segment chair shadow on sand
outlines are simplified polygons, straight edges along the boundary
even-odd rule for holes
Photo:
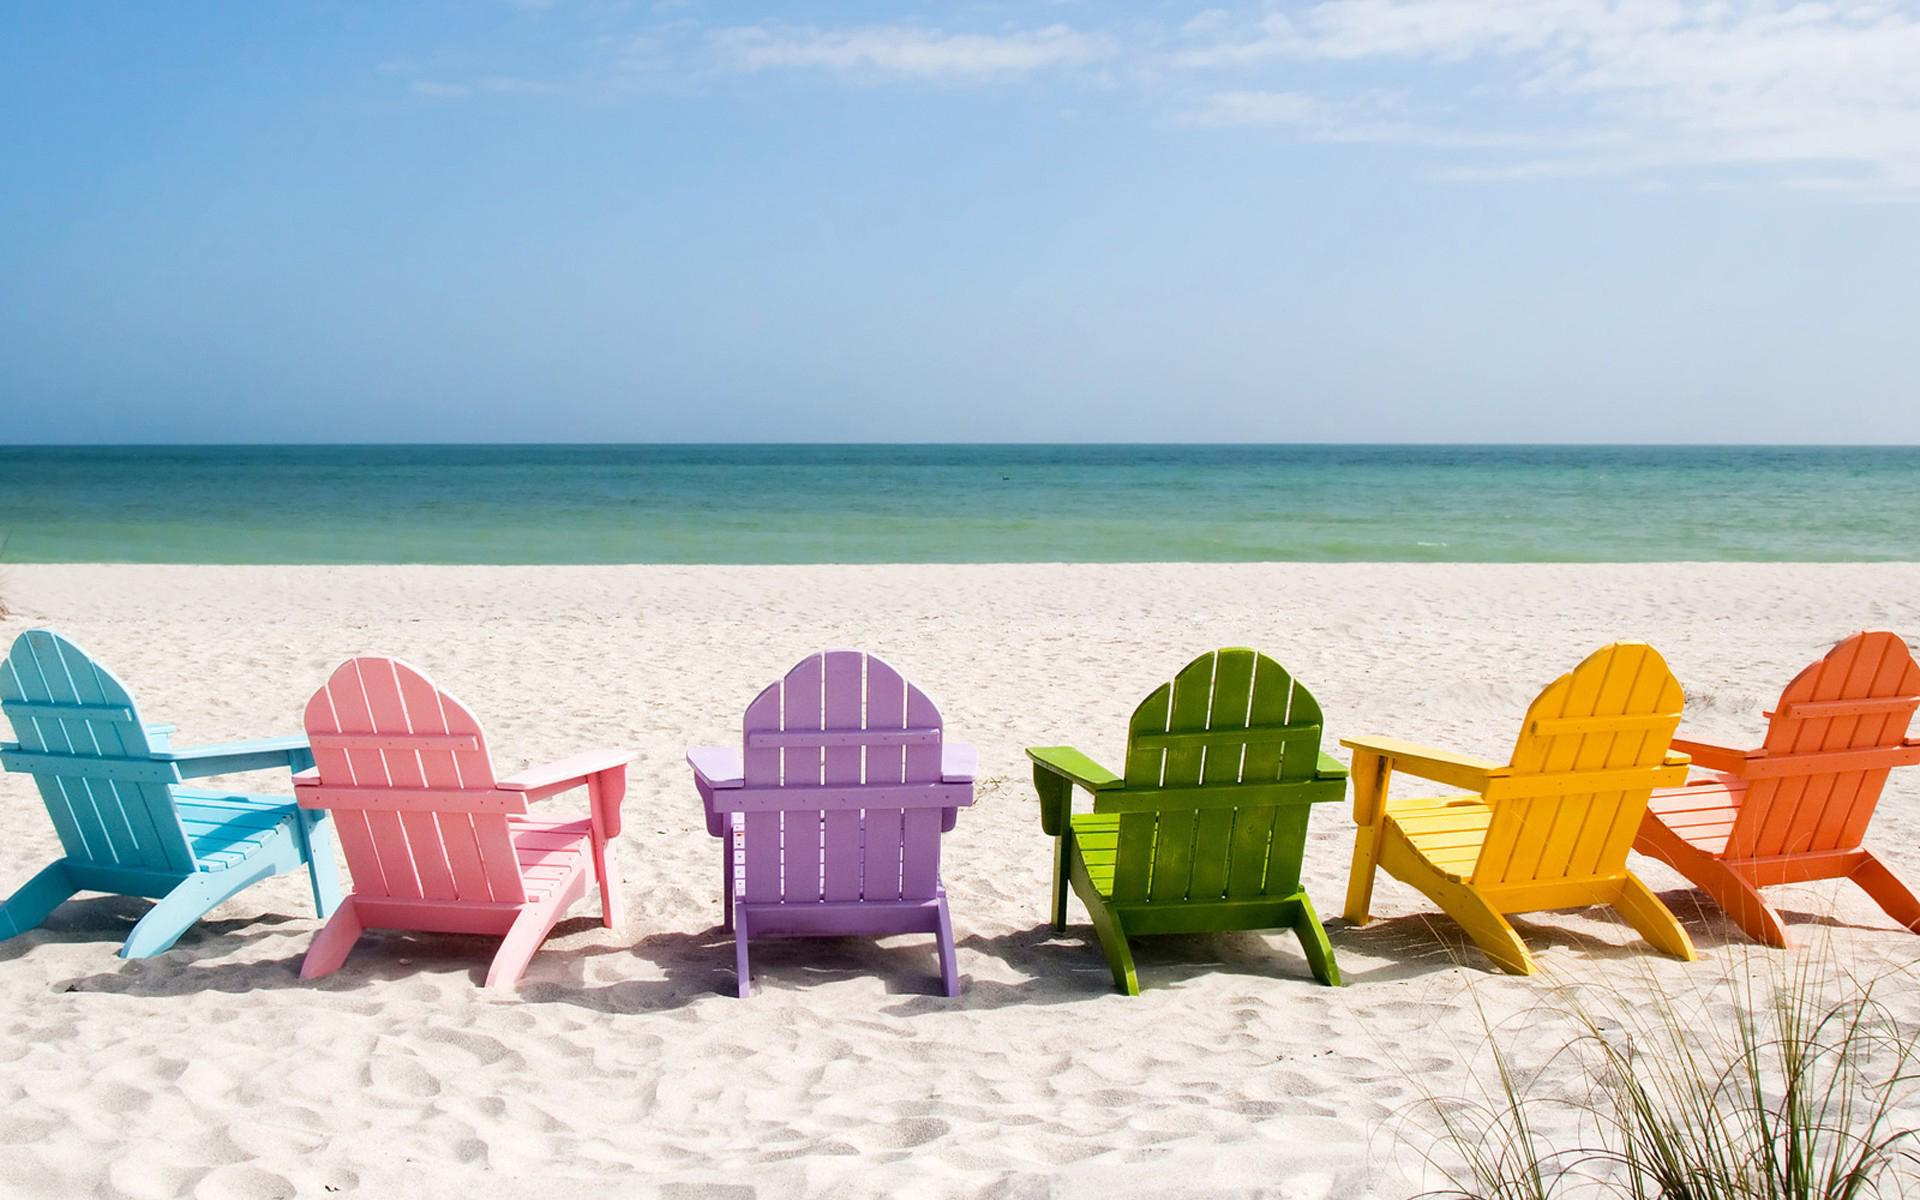
[[[960,997],[944,997],[932,942],[924,936],[770,939],[756,949],[756,965],[769,993],[794,992],[864,978],[879,979],[890,1000],[879,1011],[898,1017],[1013,1006],[1080,1003],[1119,995],[1091,924],[1071,921],[1063,934],[1040,922],[993,936],[961,934],[962,971],[970,959],[991,958],[1022,976],[1010,981],[967,971]],[[167,954],[133,964],[114,958],[101,970],[57,983],[56,990],[164,997],[288,988],[335,994],[447,971],[463,971],[477,990],[485,977],[493,939],[481,936],[373,931],[347,967],[319,982],[298,979],[305,943],[286,958],[234,961],[234,950],[286,932],[281,927],[311,922],[304,916],[264,913],[248,917],[204,920]],[[596,1012],[626,1014],[672,1011],[711,997],[734,999],[733,935],[716,925],[694,932],[664,930],[632,939],[544,949],[518,990],[501,998],[530,1003],[563,1003]],[[1336,918],[1327,923],[1349,987],[1416,979],[1462,969],[1503,977],[1459,927],[1441,915],[1425,912],[1382,918],[1358,927]],[[1156,936],[1135,941],[1134,955],[1149,993],[1228,973],[1247,985],[1318,987],[1292,935],[1279,931]],[[97,943],[107,955],[149,907],[142,899],[98,895],[69,902],[41,930],[0,942],[0,964],[24,956],[46,941]],[[1584,962],[1625,962],[1658,956],[1622,925],[1619,943],[1586,936],[1547,913],[1515,923],[1533,949]],[[1760,949],[1703,892],[1682,888],[1660,894],[1701,950]],[[1785,910],[1792,925],[1802,930],[1877,929],[1821,913]],[[604,959],[614,974],[627,956],[651,964],[661,977],[594,981],[594,967]],[[597,916],[580,915],[557,924],[555,940],[602,931]]]
[[[107,955],[114,955],[133,928],[155,906],[152,900],[122,895],[100,894],[77,897],[61,905],[43,924],[33,930],[0,941],[0,964],[20,959],[46,944],[96,944]],[[218,956],[270,934],[276,927],[312,921],[310,916],[269,912],[246,917],[204,917],[185,933],[175,947],[150,961],[161,963],[173,957]],[[115,956],[111,962],[127,962]]]
[[[644,935],[628,944],[549,952],[562,966],[565,979],[555,979],[548,970],[522,984],[520,995],[529,1002],[570,1004],[593,1011],[628,1014],[670,1010],[720,995],[732,1004],[751,1005],[761,993],[742,1001],[737,997],[733,934],[716,925],[697,932],[664,931]],[[890,994],[912,995],[923,992],[943,1002],[939,966],[932,940],[924,935],[906,935],[883,939],[864,936],[756,939],[753,972],[768,992],[804,991],[818,986],[867,978],[877,979]],[[627,956],[650,964],[663,978],[621,978],[601,983],[588,978],[593,960]]]
[[[423,974],[464,973],[472,987],[481,989],[498,939],[483,935],[445,934],[398,930],[370,931],[348,967],[321,980],[302,980],[298,975],[311,938],[300,937],[292,954],[281,958],[233,959],[234,949],[275,935],[276,930],[256,927],[302,923],[304,918],[265,913],[258,917],[228,921],[206,920],[165,955],[136,964],[122,964],[56,984],[56,990],[111,993],[160,998],[214,992],[237,993],[271,990],[296,990],[324,993],[348,993],[375,983],[398,984]],[[125,920],[138,918],[139,901],[132,901],[133,912],[91,922],[88,938],[63,940],[105,941]],[[582,915],[559,923],[552,932],[556,938],[601,929],[599,918]],[[573,951],[547,951],[563,962],[588,953],[614,953],[618,947],[588,947]],[[9,957],[4,948],[29,939],[17,938],[0,945],[0,962]],[[107,903],[119,904],[121,898],[106,898]]]
[[[1505,975],[1457,924],[1438,912],[1419,912],[1353,925],[1343,919],[1327,923],[1337,950],[1357,951],[1342,962],[1349,982],[1391,982],[1412,979],[1461,967],[1498,977]],[[1609,912],[1608,921],[1620,930],[1620,942],[1594,938],[1559,919],[1586,909],[1549,910],[1510,919],[1532,951],[1556,951],[1555,959],[1613,963],[1655,962],[1685,965],[1648,947],[1630,927]],[[1656,894],[1685,930],[1698,950],[1764,951],[1768,948],[1752,940],[1701,890],[1683,887]],[[1793,924],[1808,931],[1846,929],[1869,931],[1880,927],[1841,920],[1829,914],[1788,910],[1782,912]],[[1361,955],[1383,962],[1367,966],[1346,965]]]
[[[234,950],[276,934],[269,926],[300,922],[302,917],[267,917],[205,922],[166,956],[131,967],[121,963],[55,984],[58,991],[118,993],[159,999],[205,993],[294,989],[322,993],[349,993],[377,984],[399,984],[421,976],[460,972],[479,993],[496,938],[390,930],[370,931],[346,968],[319,981],[298,978],[306,943],[285,958],[234,960]],[[733,935],[716,926],[697,932],[662,931],[629,941],[544,948],[517,990],[500,994],[501,1002],[564,1003],[598,1012],[629,1014],[669,1011],[716,996],[734,1000]],[[882,979],[891,993],[939,992],[939,973],[930,938],[909,935],[880,942],[872,938],[768,939],[764,954],[766,978],[773,989],[802,989],[869,976]],[[45,932],[0,943],[0,961],[25,954],[51,934],[84,933],[58,940],[111,943],[142,914],[143,903],[110,897],[71,905],[76,915],[50,924]],[[595,964],[635,958],[652,965],[663,977],[593,980]],[[596,915],[564,919],[552,931],[555,940],[604,931]],[[758,945],[755,972],[762,970]]]

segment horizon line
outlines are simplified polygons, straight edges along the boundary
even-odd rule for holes
[[[0,446],[0,454],[21,451],[112,449],[230,449],[515,448],[762,448],[809,447],[1040,448],[1044,447],[1261,449],[1293,447],[1360,448],[1525,448],[1722,449],[1920,449],[1920,443],[1873,441],[1843,442],[1713,442],[1709,441],[1641,442],[1521,441],[1350,441],[1328,440],[1270,441],[1127,441],[1113,440],[1039,441],[853,440],[708,441],[698,440],[619,441],[502,440],[442,441],[382,440],[345,442],[311,441],[21,442]]]

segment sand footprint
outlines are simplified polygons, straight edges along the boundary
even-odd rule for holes
[[[215,1169],[202,1179],[192,1194],[197,1200],[281,1200],[295,1196],[298,1192],[293,1183],[284,1177],[247,1164],[232,1164]]]
[[[383,1093],[427,1100],[440,1094],[442,1085],[419,1059],[410,1055],[387,1052],[374,1059],[367,1067],[372,1086]]]
[[[952,1127],[946,1120],[929,1117],[919,1117],[895,1121],[879,1128],[875,1140],[877,1144],[888,1149],[911,1149],[931,1143],[946,1135]]]
[[[188,1194],[194,1180],[203,1174],[203,1168],[174,1165],[156,1161],[152,1154],[129,1155],[115,1159],[108,1167],[107,1181],[114,1194],[134,1200],[168,1200]]]

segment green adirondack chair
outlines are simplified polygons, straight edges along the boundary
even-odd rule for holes
[[[1029,747],[1044,832],[1056,839],[1052,927],[1065,930],[1068,886],[1079,895],[1091,918],[1120,990],[1139,994],[1129,936],[1290,928],[1298,935],[1315,978],[1332,986],[1340,983],[1334,952],[1299,878],[1312,804],[1343,799],[1348,772],[1321,750],[1322,718],[1318,702],[1275,661],[1250,649],[1230,648],[1201,655],[1141,702],[1130,722],[1124,776],[1115,775],[1072,747]],[[1092,812],[1071,811],[1075,784],[1092,794]]]

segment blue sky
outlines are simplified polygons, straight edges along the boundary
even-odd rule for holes
[[[1630,0],[1333,0],[1319,4],[1039,3],[461,3],[12,4],[0,9],[0,401],[8,441],[747,440],[1920,441],[1920,3]]]

